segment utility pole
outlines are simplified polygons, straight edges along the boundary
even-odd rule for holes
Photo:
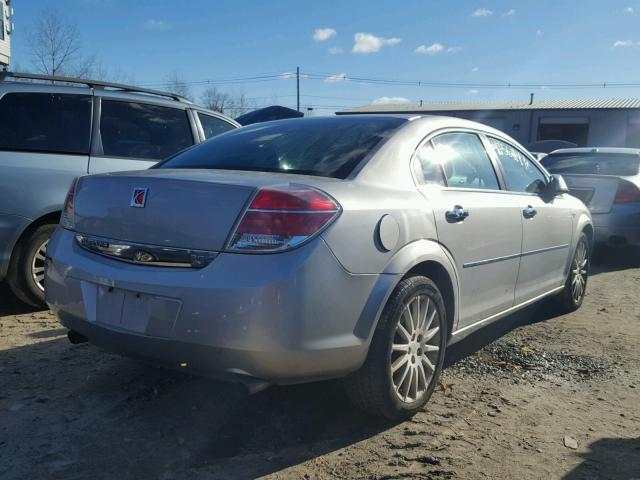
[[[297,111],[300,112],[300,70],[299,65],[296,70],[297,91]]]

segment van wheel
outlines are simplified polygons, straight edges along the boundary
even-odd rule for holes
[[[586,291],[589,270],[591,258],[590,245],[586,234],[583,231],[580,236],[571,262],[567,279],[564,288],[557,298],[560,307],[564,312],[569,313],[575,311],[582,305]]]
[[[44,299],[44,278],[45,256],[48,242],[56,227],[54,224],[46,224],[38,227],[20,242],[13,254],[7,279],[11,289],[20,300],[37,308],[47,308]]]
[[[428,277],[414,276],[401,280],[385,307],[371,344],[367,358],[362,368],[345,379],[347,393],[356,406],[372,414],[396,421],[409,418],[425,406],[438,381],[442,368],[447,339],[447,327],[446,312],[442,296],[436,285]]]

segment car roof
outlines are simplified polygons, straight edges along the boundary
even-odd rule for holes
[[[617,154],[636,155],[640,155],[640,149],[634,148],[612,147],[582,147],[580,148],[574,148],[560,149],[552,151],[549,155],[563,154],[561,155],[574,154],[613,154]]]

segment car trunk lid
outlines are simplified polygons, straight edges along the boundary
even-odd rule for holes
[[[231,179],[208,172],[151,170],[143,172],[110,174],[85,177],[79,182],[74,201],[75,217],[75,229],[78,233],[140,244],[214,251],[222,250],[237,219],[260,183],[242,178]]]
[[[620,177],[605,175],[573,174],[562,174],[570,190],[570,194],[582,200],[592,213],[606,213],[610,211],[613,204],[620,181]]]

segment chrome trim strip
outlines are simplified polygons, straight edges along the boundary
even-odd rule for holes
[[[519,253],[515,254],[510,255],[483,260],[478,261],[470,262],[463,264],[463,268],[468,268],[498,262],[518,258],[522,255]]]
[[[522,253],[522,256],[534,255],[534,254],[546,252],[556,250],[567,248],[569,247],[569,244],[563,244],[561,245],[547,247],[540,249],[532,250]]]
[[[140,265],[162,267],[191,268],[201,268],[207,266],[217,256],[217,252],[143,244],[83,234],[76,234],[75,239],[79,246],[88,251],[117,260]]]
[[[568,248],[570,244],[564,244],[555,246],[547,247],[540,249],[532,250],[525,252],[517,254],[513,254],[494,258],[471,262],[464,263],[462,268],[467,268],[489,264],[493,263],[512,259],[536,254],[560,249]]]
[[[517,305],[515,305],[505,310],[457,330],[452,333],[452,337],[458,335],[468,330],[479,327],[483,324],[508,315],[529,305],[545,297],[560,291],[565,287],[562,285],[542,294],[528,300]]]

